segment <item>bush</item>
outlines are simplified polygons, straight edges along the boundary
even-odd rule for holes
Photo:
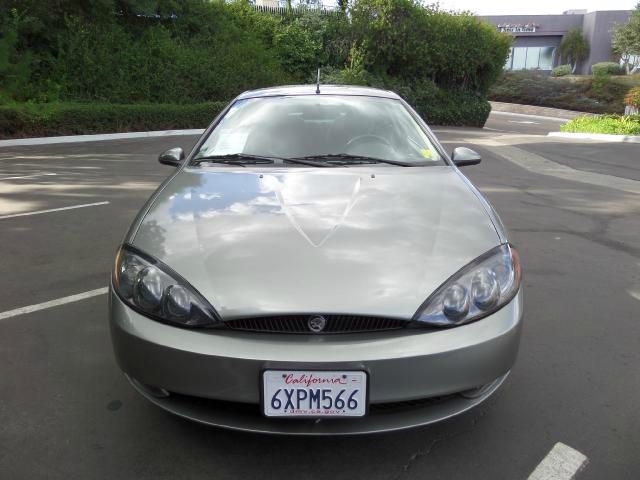
[[[640,135],[640,115],[630,115],[626,116],[616,115],[603,115],[599,116],[585,116],[577,117],[560,127],[562,132],[584,133],[631,135]]]
[[[364,67],[373,74],[407,79],[428,78],[444,89],[462,89],[485,94],[502,71],[511,43],[510,35],[496,32],[495,27],[470,14],[452,14],[439,10],[437,5],[424,6],[413,0],[356,0],[351,10],[354,42],[364,53]]]
[[[0,106],[0,138],[5,138],[118,132],[205,128],[226,105],[225,101],[188,105],[152,104],[123,105],[111,104],[70,104],[66,103],[36,104],[16,104]]]
[[[246,0],[159,0],[131,1],[111,0],[42,2],[35,0],[0,2],[0,102],[135,104],[199,104],[232,97],[245,90],[283,84],[300,83],[319,66],[327,67],[344,77],[344,83],[370,84],[401,90],[426,118],[439,123],[480,125],[490,109],[483,97],[502,71],[512,38],[468,13],[449,13],[435,5],[425,6],[415,0],[356,0],[348,5],[348,12],[326,15],[312,11],[285,10],[281,16],[256,11]],[[41,115],[47,108],[41,108],[36,117],[28,116],[33,125],[43,125]],[[73,130],[75,123],[62,123],[60,132]],[[60,118],[62,106],[51,107],[53,117]],[[114,128],[107,120],[104,128]]]
[[[404,98],[420,115],[429,125],[467,126],[483,127],[491,111],[491,106],[486,99],[471,92],[460,89],[442,89],[429,80],[417,79],[406,83],[395,84],[391,82],[390,87]]]
[[[421,116],[429,125],[468,126],[483,127],[491,111],[491,106],[485,98],[465,90],[457,89],[443,89],[430,80],[422,78],[418,79],[400,79],[395,77],[372,74],[354,65],[343,70],[331,69],[323,72],[322,81],[326,83],[369,86],[391,90],[403,97]]]
[[[565,65],[560,65],[552,69],[551,76],[555,77],[559,77],[569,75],[573,72],[572,71],[571,65],[567,64],[563,64]]]
[[[603,78],[597,75],[592,78],[586,77],[577,79],[551,78],[532,72],[520,71],[505,73],[491,89],[489,95],[490,100],[505,102],[541,106],[596,113],[623,113],[624,107],[623,102],[624,96],[629,87],[624,83],[605,74]]]
[[[626,95],[624,101],[625,105],[636,108],[640,108],[640,86],[630,89]]]
[[[623,108],[624,96],[627,91],[627,87],[623,84],[613,81],[610,75],[603,71],[600,71],[592,76],[591,89],[591,96],[600,102],[611,104],[617,104],[618,108],[615,109],[617,111]]]
[[[78,19],[69,18],[68,32],[60,42],[60,50],[51,75],[61,86],[60,99],[66,101],[93,101],[117,103],[197,103],[232,98],[244,90],[291,82],[291,77],[285,71],[275,50],[271,48],[252,30],[242,31],[231,22],[223,26],[219,19],[210,19],[217,28],[215,34],[209,36],[208,27],[202,27],[197,34],[185,39],[175,36],[172,30],[162,24],[150,25],[137,32],[118,24],[84,24]]]
[[[602,74],[615,75],[622,75],[625,73],[623,68],[617,63],[613,62],[602,62],[591,65],[591,70],[594,75]]]

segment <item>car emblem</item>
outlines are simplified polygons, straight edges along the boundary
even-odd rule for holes
[[[320,315],[314,315],[308,318],[308,327],[311,332],[315,333],[319,333],[323,331],[325,327],[327,322],[326,318]]]

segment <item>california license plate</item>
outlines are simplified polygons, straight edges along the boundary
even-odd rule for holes
[[[367,387],[367,374],[362,371],[297,371],[267,370],[263,373],[263,409],[265,416],[272,417],[360,417],[366,415]]]

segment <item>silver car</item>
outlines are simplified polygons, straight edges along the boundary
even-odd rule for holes
[[[115,261],[110,292],[110,324],[116,360],[134,387],[151,402],[179,416],[206,424],[246,431],[291,434],[355,434],[397,430],[443,420],[480,404],[502,384],[516,359],[522,325],[523,309],[520,262],[495,211],[457,167],[481,162],[479,155],[466,148],[456,148],[450,158],[415,111],[395,93],[369,88],[333,86],[298,86],[249,91],[237,97],[211,124],[188,156],[177,147],[160,155],[160,162],[178,167],[145,204],[126,236]]]

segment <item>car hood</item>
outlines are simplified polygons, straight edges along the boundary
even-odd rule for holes
[[[266,170],[186,167],[166,184],[153,201],[130,242],[173,268],[211,302],[223,319],[286,313],[337,313],[411,318],[423,301],[456,271],[499,243],[497,232],[481,201],[459,172],[452,167],[397,168],[380,166],[326,169],[297,168]]]

